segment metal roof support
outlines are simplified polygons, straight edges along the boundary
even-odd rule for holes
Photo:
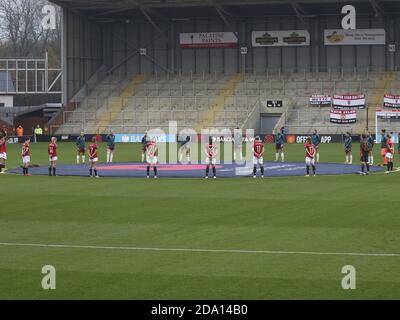
[[[383,8],[379,5],[378,0],[370,0],[371,5],[375,13],[375,16],[378,17],[382,17],[384,14],[385,13]]]
[[[227,25],[230,30],[233,30],[233,32],[238,40],[240,40],[239,37],[238,33],[232,25],[226,16],[225,16],[226,14],[232,16],[226,9],[215,2],[215,0],[206,0],[211,6],[215,8],[216,11],[225,24]]]

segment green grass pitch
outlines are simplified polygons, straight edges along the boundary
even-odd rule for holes
[[[400,255],[363,255],[368,253],[377,254],[400,254],[399,174],[388,175],[378,173],[367,177],[352,175],[341,176],[293,177],[268,178],[261,180],[241,178],[209,180],[199,179],[163,179],[155,180],[117,178],[92,180],[88,178],[68,177],[24,177],[16,175],[0,175],[1,197],[0,220],[0,299],[400,299]],[[117,145],[115,160],[119,162],[140,160],[140,145]],[[332,144],[321,147],[321,161],[343,163],[344,157],[341,144]],[[42,275],[41,270],[44,265],[53,265],[57,272],[57,289],[46,291],[41,288]],[[341,268],[349,264],[356,268],[356,290],[343,290]],[[74,163],[76,159],[73,144],[59,143],[60,163]],[[47,165],[46,144],[32,144],[32,158],[34,163]],[[301,145],[288,145],[286,149],[286,161],[303,161],[304,152]],[[20,146],[10,145],[8,168],[20,166]],[[4,243],[21,244],[66,245],[68,247],[7,246]],[[272,160],[274,153],[272,145],[267,145],[267,160]],[[148,250],[152,248],[169,249],[201,249],[200,251],[182,250]],[[101,145],[100,152],[101,160],[105,160],[105,146]],[[362,253],[362,255],[335,255],[331,253]],[[315,255],[300,252],[327,253]],[[376,149],[375,162],[380,161]],[[359,159],[354,151],[354,161]],[[265,251],[285,251],[280,253]]]

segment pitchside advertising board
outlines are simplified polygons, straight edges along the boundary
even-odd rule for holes
[[[328,29],[324,31],[324,42],[326,46],[351,45],[386,45],[386,33],[384,29],[357,29],[353,30],[335,29]]]
[[[389,95],[387,93],[384,97],[384,107],[387,108],[392,108],[396,109],[399,108],[400,110],[400,96],[393,95]]]
[[[332,103],[334,108],[337,109],[365,109],[366,105],[366,99],[364,94],[359,94],[361,95],[334,95],[333,98]]]
[[[118,143],[141,143],[144,134],[116,134],[115,137],[115,142]],[[157,143],[174,143],[178,140],[175,134],[166,134],[164,135],[149,135],[150,140],[151,139],[155,139]]]
[[[310,46],[310,33],[306,30],[283,30],[279,31],[252,31],[252,47],[273,47],[296,46]]]
[[[332,104],[332,97],[328,95],[312,95],[310,98],[310,105],[313,106],[329,106],[329,108]]]
[[[232,32],[204,32],[200,33],[180,33],[180,46],[182,49],[205,48],[236,48],[238,45],[238,39],[236,35]]]

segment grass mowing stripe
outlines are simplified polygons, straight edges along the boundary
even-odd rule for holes
[[[400,257],[400,253],[373,253],[337,252],[318,252],[296,251],[285,251],[263,250],[247,250],[213,249],[202,249],[180,248],[161,248],[129,247],[107,246],[72,245],[54,244],[40,244],[18,243],[0,243],[0,246],[7,247],[5,246],[14,247],[25,247],[48,248],[80,249],[110,250],[140,251],[148,251],[171,252],[188,252],[211,253],[256,254],[285,255],[317,255],[340,256],[350,256],[393,257]]]

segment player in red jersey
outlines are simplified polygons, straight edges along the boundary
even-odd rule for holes
[[[315,163],[316,149],[314,145],[313,146],[311,137],[308,137],[305,145],[304,145],[306,152],[306,156],[305,160],[306,164],[306,176],[309,177],[310,173],[310,166],[312,166],[313,174],[315,177],[316,175],[316,168]]]
[[[7,137],[5,136],[0,136],[0,174],[1,174],[5,173],[5,169],[7,157]]]
[[[254,167],[253,172],[253,178],[257,178],[257,166],[260,166],[261,174],[261,178],[264,178],[264,165],[263,161],[264,149],[264,145],[260,137],[258,136],[257,136],[253,145],[253,150],[254,154],[253,159],[253,163]]]
[[[93,137],[92,140],[92,144],[90,144],[88,151],[90,165],[89,174],[90,172],[90,177],[94,177],[99,178],[97,171],[98,153],[98,146],[96,142],[96,137]]]
[[[216,166],[215,168],[216,163],[216,159],[218,152],[217,146],[214,143],[212,137],[209,137],[209,142],[207,146],[206,144],[205,151],[204,149],[206,156],[206,177],[204,178],[208,179],[209,177],[210,165],[211,165],[213,173],[213,178],[216,179]]]
[[[28,176],[29,174],[30,158],[30,139],[28,138],[23,145],[21,153],[23,165],[23,174],[24,176]]]
[[[48,146],[49,164],[49,176],[56,176],[56,166],[58,158],[57,155],[57,139],[54,137],[51,138],[51,142]]]
[[[146,145],[146,151],[147,169],[146,167],[147,175],[148,180],[150,177],[150,170],[151,166],[153,166],[154,174],[154,178],[157,179],[158,177],[157,172],[158,154],[158,150],[156,142],[156,141],[153,137]]]
[[[393,172],[393,167],[394,149],[394,144],[391,133],[390,135],[389,133],[387,136],[386,148],[386,152],[385,156],[387,160],[387,172],[385,173],[389,173]]]

